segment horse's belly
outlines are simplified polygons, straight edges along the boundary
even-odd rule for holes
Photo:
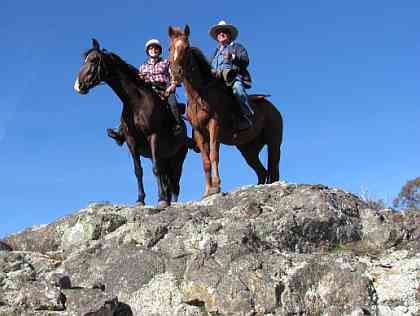
[[[243,131],[237,132],[232,129],[229,129],[221,130],[219,134],[219,141],[224,144],[229,145],[239,145],[248,143],[253,140],[256,136],[256,132],[255,128],[250,128],[248,129]]]

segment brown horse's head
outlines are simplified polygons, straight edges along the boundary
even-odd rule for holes
[[[172,27],[170,26],[168,31],[171,42],[169,60],[171,72],[173,76],[175,81],[180,82],[183,80],[183,67],[185,60],[185,56],[186,52],[190,46],[188,38],[190,34],[190,29],[188,25],[186,25],[183,32],[179,27]]]
[[[90,89],[100,84],[105,78],[107,74],[106,70],[104,66],[103,56],[104,54],[101,50],[99,44],[97,40],[93,39],[92,42],[92,47],[84,55],[84,62],[81,67],[78,75],[74,85],[74,89],[81,94],[87,94]]]

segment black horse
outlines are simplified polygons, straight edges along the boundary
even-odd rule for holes
[[[84,55],[85,59],[77,77],[74,87],[79,94],[87,94],[89,90],[103,82],[107,83],[122,101],[123,105],[121,120],[126,142],[133,159],[138,185],[138,203],[144,204],[145,195],[143,181],[143,171],[141,165],[140,155],[152,159],[153,167],[153,172],[157,179],[159,196],[159,206],[164,207],[169,205],[171,201],[177,201],[180,189],[179,185],[183,164],[188,150],[186,128],[184,124],[182,132],[175,135],[172,130],[173,119],[167,108],[166,103],[152,88],[150,84],[143,81],[138,75],[138,70],[125,62],[117,55],[101,49],[97,40],[93,39],[91,48]]]

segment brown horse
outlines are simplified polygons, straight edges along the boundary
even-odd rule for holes
[[[153,163],[153,172],[157,179],[159,196],[159,206],[163,207],[169,205],[171,201],[177,201],[180,189],[179,185],[183,164],[188,150],[185,124],[182,132],[174,136],[171,128],[172,124],[172,116],[168,111],[165,103],[152,88],[150,84],[143,81],[138,75],[138,69],[126,63],[117,55],[100,49],[99,43],[93,39],[93,46],[85,54],[85,60],[79,72],[74,86],[75,90],[81,94],[86,94],[92,88],[103,82],[108,84],[123,102],[121,121],[126,142],[133,159],[138,186],[138,202],[144,205],[145,194],[143,183],[143,173],[141,165],[140,155],[151,158]]]
[[[189,45],[189,38],[190,30],[188,24],[184,29],[169,27],[169,36],[171,40],[170,55],[170,65],[173,76],[179,82],[183,81],[188,99],[187,114],[193,128],[195,141],[201,152],[205,174],[206,184],[204,196],[219,192],[221,182],[218,171],[220,142],[229,145],[236,145],[248,164],[255,172],[258,178],[258,184],[271,183],[279,180],[280,147],[282,142],[283,124],[282,116],[275,106],[267,100],[265,96],[259,95],[250,96],[250,103],[255,114],[252,127],[243,131],[234,131],[232,122],[237,114],[237,104],[230,89],[219,79],[215,78],[210,65],[200,50]],[[259,158],[259,153],[264,145],[268,145],[268,165],[266,170]]]

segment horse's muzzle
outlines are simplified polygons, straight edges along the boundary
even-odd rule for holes
[[[89,89],[87,89],[80,83],[78,79],[76,79],[74,86],[74,90],[80,94],[84,95],[88,93],[89,91]]]

